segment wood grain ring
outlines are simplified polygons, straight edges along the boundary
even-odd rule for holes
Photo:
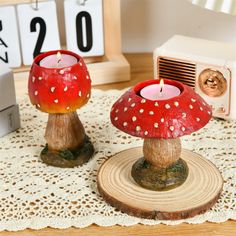
[[[131,169],[133,164],[138,158],[142,157],[142,147],[137,148],[129,149],[121,152],[113,156],[102,165],[99,170],[97,179],[98,189],[103,198],[110,204],[120,210],[130,215],[138,217],[150,219],[173,220],[189,218],[205,212],[214,205],[221,193],[223,186],[223,180],[219,171],[212,163],[199,155],[188,150],[182,149],[181,157],[187,162],[189,169],[189,176],[183,185],[174,189],[167,191],[154,191],[145,189],[137,185],[131,175]]]

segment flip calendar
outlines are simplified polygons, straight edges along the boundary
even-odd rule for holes
[[[120,0],[22,0],[5,0],[0,2],[0,63],[19,71],[28,70],[33,61],[34,57],[43,52],[53,50],[61,49],[61,48],[73,51],[84,57],[86,61],[90,63],[88,66],[92,78],[93,84],[98,84],[129,80],[129,74],[130,70],[129,65],[123,56],[121,50],[120,4]],[[61,34],[61,39],[59,32],[64,32],[65,25],[65,35]],[[57,23],[60,19],[60,25]]]

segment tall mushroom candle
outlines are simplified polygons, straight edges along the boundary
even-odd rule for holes
[[[73,167],[77,165],[80,165],[89,160],[93,154],[94,150],[93,146],[86,134],[83,126],[77,115],[76,110],[86,104],[90,98],[91,88],[91,81],[85,64],[82,58],[78,55],[70,51],[60,50],[60,51],[52,51],[41,54],[36,57],[31,68],[28,83],[28,90],[31,103],[39,110],[43,112],[49,113],[49,117],[46,129],[45,136],[47,144],[41,153],[41,157],[44,162],[50,165],[61,167]],[[58,60],[58,52],[62,55]]]
[[[121,130],[134,136],[144,138],[143,153],[145,157],[140,159],[132,166],[132,176],[137,183],[145,188],[155,190],[168,190],[176,187],[184,183],[188,175],[188,168],[186,162],[180,158],[181,154],[181,143],[179,137],[190,134],[206,125],[210,119],[212,114],[210,106],[197,94],[189,87],[173,80],[164,80],[165,84],[161,90],[169,92],[160,95],[160,80],[149,80],[138,84],[120,97],[117,102],[113,105],[110,117],[112,124]]]

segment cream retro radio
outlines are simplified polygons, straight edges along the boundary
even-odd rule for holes
[[[165,78],[179,81],[194,88],[196,92],[200,94],[212,107],[214,116],[225,119],[236,119],[236,44],[222,43],[177,35],[174,36],[154,51],[154,74],[155,78]]]

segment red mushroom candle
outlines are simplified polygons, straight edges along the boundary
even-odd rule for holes
[[[147,189],[158,190],[168,190],[176,187],[182,184],[186,179],[188,175],[188,167],[184,160],[180,159],[181,149],[181,143],[179,137],[186,135],[198,130],[207,124],[210,119],[212,114],[210,106],[197,94],[189,87],[179,82],[172,80],[164,80],[165,85],[161,86],[159,80],[149,80],[138,84],[121,96],[113,106],[110,116],[112,124],[119,129],[131,135],[144,138],[143,153],[145,157],[140,159],[133,165],[132,172],[132,176],[136,182]],[[143,92],[151,86],[152,91]],[[157,90],[154,97],[153,95],[153,88]]]
[[[89,160],[93,154],[94,150],[93,146],[88,137],[86,136],[84,128],[78,117],[76,110],[86,104],[90,98],[91,88],[91,81],[85,64],[82,58],[78,55],[69,51],[61,50],[59,51],[52,51],[41,54],[36,57],[31,68],[28,83],[28,90],[31,103],[39,110],[44,112],[49,113],[49,117],[45,135],[47,145],[41,153],[41,157],[44,162],[50,165],[61,167],[73,167],[77,165],[80,165]]]

